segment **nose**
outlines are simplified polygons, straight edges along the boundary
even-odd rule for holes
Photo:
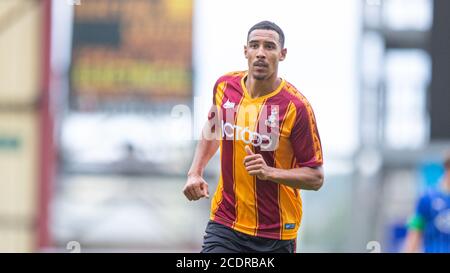
[[[266,55],[265,57],[265,52],[263,47],[259,47],[257,51],[256,57],[258,58],[256,59],[265,59]]]

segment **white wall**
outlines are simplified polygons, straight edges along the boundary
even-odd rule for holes
[[[212,90],[215,80],[224,73],[236,70],[244,70],[248,67],[243,54],[243,47],[246,42],[247,31],[252,25],[262,20],[271,20],[281,26],[285,33],[288,52],[287,58],[280,66],[280,75],[292,83],[310,100],[316,115],[325,155],[325,163],[330,158],[351,156],[358,146],[358,57],[360,22],[360,1],[356,0],[337,1],[327,0],[279,0],[275,1],[265,0],[229,0],[225,1],[215,0],[195,0],[193,61],[194,69],[194,92],[203,104],[196,108],[194,135],[200,131],[200,127],[203,123],[212,98]],[[70,23],[73,7],[63,3],[55,4],[54,25],[58,38],[53,40],[53,67],[62,72],[66,69],[70,47]]]
[[[327,0],[279,0],[275,1],[265,0],[229,0],[225,1],[209,0],[195,0],[194,32],[194,65],[195,73],[194,84],[195,93],[205,104],[201,111],[206,111],[212,97],[212,90],[215,80],[224,73],[236,70],[244,70],[248,67],[243,52],[248,29],[257,22],[264,20],[274,21],[284,30],[286,38],[287,58],[280,66],[280,75],[296,86],[311,102],[316,115],[325,155],[338,156],[349,156],[358,146],[358,85],[357,62],[360,22],[360,3],[356,0],[337,1]],[[197,115],[203,119],[206,115]]]

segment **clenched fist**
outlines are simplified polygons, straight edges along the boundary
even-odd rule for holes
[[[207,183],[200,175],[188,175],[187,181],[183,190],[184,195],[188,198],[187,199],[191,201],[194,200],[194,201],[204,197],[209,198],[208,184]]]
[[[244,159],[244,164],[248,173],[248,174],[253,176],[255,175],[261,180],[268,180],[269,174],[272,168],[268,166],[265,161],[262,155],[253,153],[249,146],[245,146],[245,150],[247,154],[247,155]]]

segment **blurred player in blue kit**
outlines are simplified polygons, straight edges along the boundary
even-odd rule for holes
[[[445,173],[438,188],[426,191],[419,199],[416,205],[416,210],[414,215],[408,223],[408,232],[405,243],[405,252],[445,253],[450,253],[450,151],[445,155],[444,162]]]

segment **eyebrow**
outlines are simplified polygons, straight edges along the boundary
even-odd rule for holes
[[[277,45],[277,43],[272,41],[263,41],[264,45],[265,44]],[[261,41],[257,40],[251,40],[247,43],[251,44],[254,43],[258,43]]]

